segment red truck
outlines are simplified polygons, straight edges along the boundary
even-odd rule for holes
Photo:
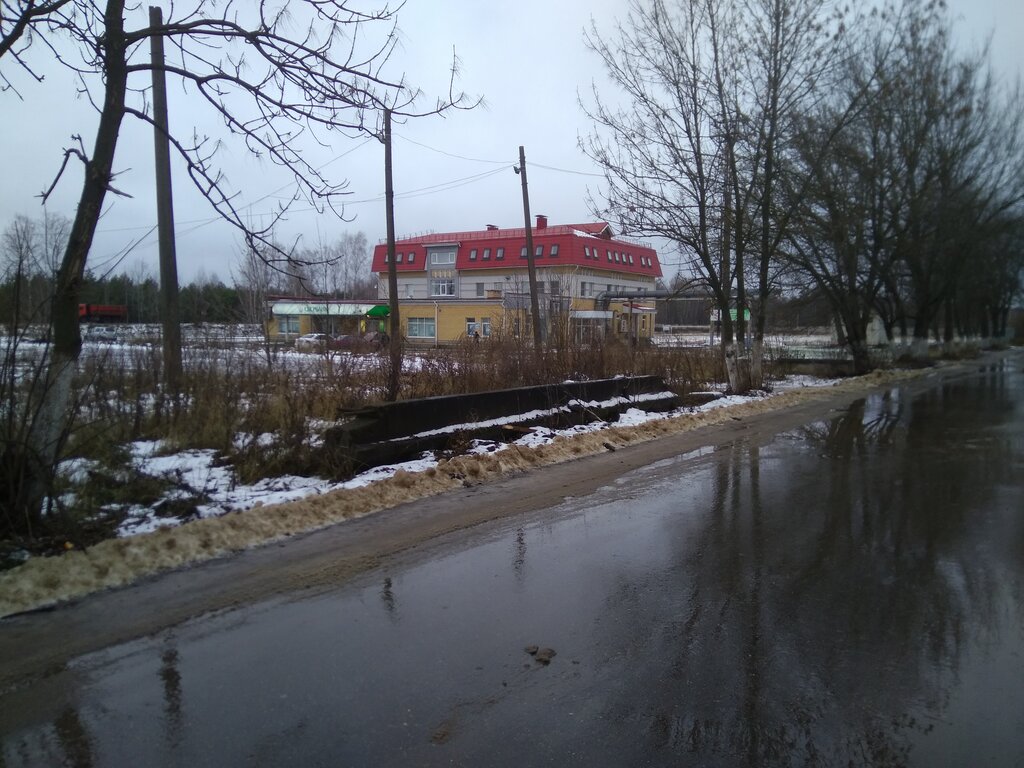
[[[82,322],[105,323],[114,322],[127,322],[127,306],[123,305],[85,304],[79,304],[79,320]]]

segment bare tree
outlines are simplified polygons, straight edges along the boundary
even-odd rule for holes
[[[728,161],[722,129],[728,123],[715,87],[716,56],[723,53],[715,41],[724,15],[724,3],[717,0],[630,0],[628,16],[608,35],[602,35],[593,23],[585,42],[601,58],[608,76],[627,98],[621,107],[607,101],[594,89],[592,107],[584,107],[598,129],[583,143],[583,149],[603,168],[607,187],[603,199],[591,201],[596,211],[617,221],[631,233],[665,238],[675,245],[683,256],[691,258],[693,271],[701,276],[713,296],[722,318],[722,346],[731,390],[741,390],[731,310],[735,272],[728,224],[733,203],[725,172]]]
[[[1024,155],[1021,93],[1000,91],[986,73],[983,55],[960,55],[952,48],[948,16],[941,5],[909,0],[872,19],[865,43],[844,68],[842,83],[815,113],[805,114],[800,151],[792,155],[811,183],[805,193],[784,198],[798,221],[787,235],[792,265],[813,281],[829,301],[858,372],[869,369],[866,329],[871,318],[880,317],[891,341],[898,327],[903,338],[912,324],[914,355],[927,356],[929,334],[941,332],[947,346],[953,345],[956,329],[972,322],[987,329],[1001,326],[998,307],[1007,306],[1018,283],[1012,259],[1000,258],[1020,226],[1024,196]],[[837,121],[848,90],[863,90],[867,97],[849,121]],[[979,322],[974,306],[989,317]],[[839,124],[836,136],[825,135]]]
[[[464,103],[461,95],[451,92],[428,109],[418,111],[413,104],[419,93],[400,78],[387,78],[385,69],[397,40],[394,12],[388,6],[372,11],[357,10],[346,0],[308,0],[273,11],[265,4],[224,5],[199,0],[180,14],[175,8],[162,26],[151,26],[142,9],[119,0],[36,3],[19,0],[9,14],[6,2],[0,56],[11,56],[32,76],[31,56],[37,52],[53,56],[74,70],[100,118],[90,151],[79,136],[64,152],[60,169],[43,197],[51,193],[71,161],[81,162],[86,168],[78,205],[57,277],[53,308],[53,351],[44,386],[44,404],[31,451],[42,471],[53,465],[60,448],[60,421],[70,401],[71,382],[81,345],[77,312],[78,296],[97,223],[108,194],[128,194],[115,186],[115,156],[123,121],[127,116],[154,125],[145,99],[153,66],[145,55],[146,42],[155,35],[162,37],[169,55],[163,71],[222,120],[227,130],[252,152],[290,170],[296,182],[296,198],[303,197],[320,210],[343,215],[342,203],[348,182],[329,179],[303,151],[304,137],[324,143],[332,136],[378,135],[377,114],[386,106],[401,114],[432,114]],[[222,217],[241,231],[248,246],[286,271],[295,263],[291,252],[274,243],[271,234],[286,205],[264,227],[252,229],[235,206],[233,193],[215,161],[218,142],[202,135],[171,133],[168,141],[184,162],[193,184]]]
[[[10,308],[14,313],[3,319],[13,326],[22,326],[32,323],[45,323],[49,321],[54,278],[59,261],[60,250],[66,241],[70,223],[65,217],[48,213],[38,220],[22,215],[15,216],[3,233],[0,243],[0,279],[10,284],[16,297]]]
[[[628,96],[625,108],[611,109],[595,94],[596,106],[590,113],[600,128],[584,147],[604,168],[609,190],[602,208],[632,232],[665,237],[693,258],[693,267],[714,296],[722,322],[722,344],[731,388],[735,390],[761,384],[765,305],[775,287],[779,251],[791,216],[775,202],[784,172],[791,173],[782,160],[792,142],[799,112],[820,96],[822,85],[846,42],[839,19],[822,0],[633,0],[627,21],[619,25],[613,38],[603,38],[593,28],[587,42],[601,57],[613,81]],[[757,297],[751,377],[737,362],[736,340],[746,341],[747,271],[751,256]]]

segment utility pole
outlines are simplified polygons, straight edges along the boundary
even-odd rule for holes
[[[397,400],[399,390],[402,359],[401,329],[399,310],[394,213],[394,194],[392,164],[391,109],[384,109],[383,139],[385,155],[385,190],[389,309],[389,345],[390,361],[387,398],[389,402]]]
[[[154,34],[150,37],[153,91],[155,157],[160,276],[164,378],[165,387],[175,395],[179,392],[182,369],[182,359],[178,301],[178,285],[175,247],[169,133],[163,39],[160,34]],[[159,7],[149,6],[150,27],[154,29],[162,28],[162,13]]]
[[[537,281],[529,200],[525,154],[524,147],[519,145],[519,166],[514,168],[515,172],[521,176],[524,215],[531,305],[531,311],[535,350],[539,353],[542,348],[543,337],[539,306]]]

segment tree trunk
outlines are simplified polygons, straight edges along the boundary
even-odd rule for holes
[[[755,333],[752,343],[751,363],[750,374],[750,384],[753,389],[763,389],[764,385],[763,352],[763,331],[758,328]]]
[[[61,449],[67,437],[68,416],[71,399],[71,386],[81,348],[78,308],[80,290],[87,260],[105,197],[112,178],[112,166],[124,113],[127,78],[125,41],[123,25],[123,0],[108,0],[105,12],[105,33],[102,39],[106,82],[104,98],[92,156],[86,160],[83,186],[67,246],[57,276],[53,302],[53,344],[46,374],[41,380],[42,389],[38,417],[29,436],[31,488],[27,496],[28,514],[39,514]]]
[[[723,349],[729,392],[731,394],[738,394],[746,391],[741,378],[737,346],[734,341],[723,342]]]
[[[855,375],[864,375],[872,370],[868,346],[863,338],[857,339],[852,338],[847,342],[853,358],[854,372]]]

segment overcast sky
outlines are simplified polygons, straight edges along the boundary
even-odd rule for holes
[[[460,85],[467,93],[483,96],[487,103],[474,111],[418,120],[395,128],[396,225],[399,236],[418,232],[481,229],[487,224],[522,226],[521,188],[512,168],[520,143],[526,147],[532,211],[548,215],[552,224],[593,220],[587,205],[588,190],[598,191],[601,180],[596,167],[578,150],[578,138],[590,130],[577,98],[588,99],[592,82],[607,90],[597,59],[584,45],[583,32],[591,17],[606,30],[626,4],[620,0],[522,0],[512,3],[471,0],[409,0],[399,16],[403,42],[393,58],[391,72],[403,72],[429,96],[444,89],[453,45],[461,61]],[[75,94],[75,82],[55,66],[40,86],[20,81],[23,101],[10,92],[0,94],[0,147],[5,159],[0,183],[0,228],[16,214],[41,215],[38,193],[50,183],[72,134],[79,134],[90,148],[96,124],[94,112]],[[110,269],[157,271],[151,130],[127,117],[117,157],[118,188],[134,196],[109,202],[88,264],[100,274]],[[373,244],[384,236],[383,149],[377,141],[340,139],[312,154],[312,164],[351,181],[345,221],[296,209],[278,229],[280,241],[315,245],[318,240],[331,241],[344,231],[363,231]],[[180,281],[189,282],[201,271],[229,283],[241,240],[194,191],[178,163],[175,168],[175,211]],[[1021,0],[948,0],[962,44],[978,46],[992,35],[992,58],[998,72],[1011,79],[1023,74],[1024,4]],[[228,145],[221,151],[220,164],[240,196],[238,205],[257,220],[272,210],[276,197],[290,195],[289,175],[273,165],[253,161],[239,145]],[[185,135],[216,131],[219,123],[209,111],[200,111],[170,82],[171,129]],[[71,216],[79,190],[80,168],[65,176],[46,209]],[[663,254],[666,276],[675,273],[676,256]],[[141,238],[121,261],[123,251]]]

